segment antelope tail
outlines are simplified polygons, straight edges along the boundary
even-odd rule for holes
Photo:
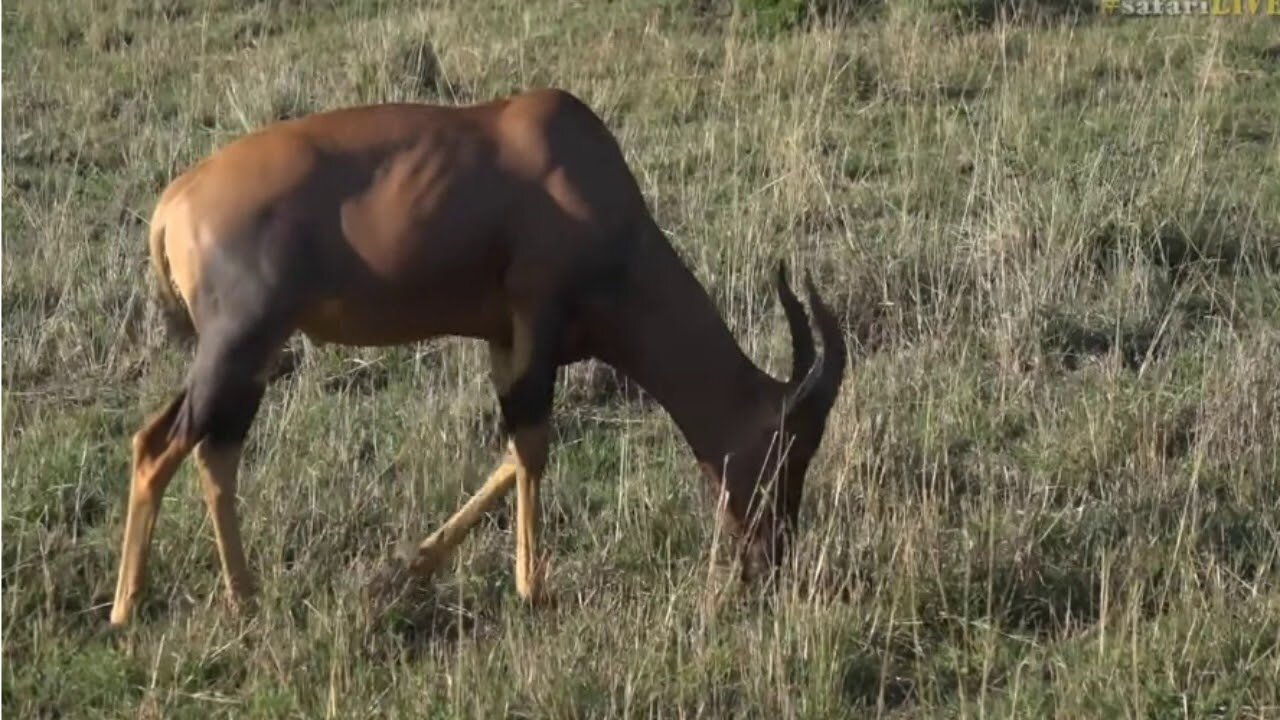
[[[149,256],[156,283],[157,300],[170,338],[184,344],[194,339],[196,332],[186,305],[178,293],[171,276],[168,258],[165,247],[165,231],[164,214],[158,209],[153,216],[149,231]]]

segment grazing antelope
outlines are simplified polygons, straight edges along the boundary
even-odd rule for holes
[[[406,569],[421,576],[436,570],[481,516],[515,486],[517,492],[515,585],[522,599],[537,599],[543,571],[537,557],[538,488],[548,455],[548,426],[557,367],[590,357],[608,363],[639,384],[670,413],[724,504],[730,529],[742,538],[743,574],[749,578],[776,566],[796,518],[805,473],[819,443],[844,372],[846,349],[836,320],[808,282],[809,299],[823,340],[823,358],[817,359],[808,318],[779,266],[777,289],[791,331],[794,369],[788,382],[775,381],[745,357],[705,292],[658,228],[612,134],[591,110],[567,92],[544,89],[465,108],[396,104],[344,109],[277,123],[230,143],[167,186],[150,224],[149,251],[166,314],[198,342],[183,390],[133,437],[133,470],[112,624],[126,624],[145,582],[148,551],[163,493],[182,460],[194,450],[228,593],[234,602],[247,599],[255,585],[242,546],[235,502],[241,447],[264,392],[267,369],[292,332],[299,330],[317,343],[381,347],[449,335],[486,340],[509,451],[478,492],[418,548]]]

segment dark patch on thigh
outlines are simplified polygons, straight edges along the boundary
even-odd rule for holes
[[[279,335],[269,326],[235,326],[225,320],[214,324],[200,338],[195,357],[186,382],[185,399],[170,431],[170,438],[179,438],[193,444],[208,439],[218,444],[239,443],[246,436],[264,393],[266,364],[279,344]]]
[[[213,400],[208,429],[205,437],[208,442],[220,446],[241,444],[247,435],[261,401],[265,388],[261,383],[250,381],[226,386],[223,390],[223,394]]]
[[[206,439],[217,445],[229,445],[241,443],[247,435],[261,401],[265,388],[261,382],[224,375],[194,375],[189,382],[182,404],[170,429],[170,439],[193,445]]]

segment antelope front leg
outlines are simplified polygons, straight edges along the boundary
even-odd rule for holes
[[[554,349],[556,316],[544,312],[539,315],[514,315],[511,347],[490,344],[491,374],[498,393],[504,424],[511,437],[507,457],[475,495],[438,530],[421,543],[408,568],[413,575],[427,575],[439,568],[479,519],[515,486],[517,491],[516,552],[516,585],[518,594],[525,600],[534,601],[540,598],[545,565],[537,560],[538,490],[548,453],[548,423],[555,377]]]
[[[512,441],[513,454],[518,460],[517,481],[517,504],[515,582],[518,595],[527,602],[541,601],[546,565],[538,556],[537,541],[540,511],[538,495],[541,476],[546,463],[548,451],[548,426],[543,424],[515,431]]]
[[[480,519],[509,492],[516,482],[517,466],[510,454],[498,468],[494,470],[480,490],[474,495],[441,527],[420,544],[415,555],[408,564],[408,571],[414,575],[425,576],[432,574],[446,561],[451,553]]]
[[[517,487],[517,529],[516,583],[518,592],[524,599],[535,600],[540,586],[541,566],[535,562],[538,515],[537,489],[547,452],[547,433],[545,424],[531,431],[518,432],[510,442],[506,458],[490,475],[482,487],[447,521],[419,545],[407,568],[415,576],[429,576],[440,568],[480,519],[508,494],[513,487]]]
[[[498,391],[504,424],[511,437],[511,455],[516,463],[517,494],[515,580],[517,592],[524,601],[535,602],[541,599],[545,565],[538,556],[539,486],[548,457],[549,421],[553,398],[556,366],[554,356],[559,320],[553,307],[534,312],[518,312],[513,315],[512,347],[509,355],[491,348],[495,385]]]

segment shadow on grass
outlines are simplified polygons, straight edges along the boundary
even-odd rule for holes
[[[1096,272],[1109,276],[1135,255],[1144,257],[1153,264],[1166,270],[1172,283],[1178,285],[1188,279],[1193,271],[1198,270],[1222,276],[1262,272],[1271,273],[1280,272],[1280,242],[1267,237],[1267,230],[1259,229],[1258,241],[1250,243],[1243,235],[1254,221],[1246,208],[1221,207],[1204,213],[1197,219],[1188,223],[1180,223],[1170,220],[1129,233],[1113,223],[1108,223],[1087,239],[1084,256]]]
[[[1138,371],[1149,357],[1153,359],[1163,354],[1164,344],[1158,341],[1158,327],[1155,321],[1136,326],[1107,328],[1099,325],[1089,325],[1074,319],[1056,316],[1048,321],[1043,332],[1042,349],[1048,355],[1059,360],[1067,370],[1077,370],[1087,359],[1104,357],[1115,351],[1126,369]]]
[[[856,345],[852,348],[867,354],[907,345],[936,330],[947,327],[958,318],[976,315],[982,299],[978,279],[970,267],[951,264],[949,259],[931,257],[921,253],[900,260],[872,259],[859,265],[854,277],[844,277],[830,294],[829,302]]]
[[[438,581],[432,578],[409,576],[401,565],[393,564],[377,573],[365,586],[365,604],[368,621],[363,637],[365,654],[386,661],[398,655],[412,661],[429,654],[436,648],[456,643],[475,629],[481,608],[477,599],[446,604],[438,588]]]
[[[844,661],[840,679],[840,690],[843,697],[853,706],[883,707],[890,710],[899,708],[915,699],[917,691],[916,683],[899,659],[893,658],[887,663],[883,658],[863,653],[851,656]]]

